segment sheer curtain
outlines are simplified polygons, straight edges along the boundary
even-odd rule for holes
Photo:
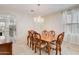
[[[63,14],[63,24],[65,35],[65,41],[72,43],[77,44],[79,45],[79,8],[74,8],[76,9],[69,9],[64,11]]]

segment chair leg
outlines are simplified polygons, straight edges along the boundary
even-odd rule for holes
[[[61,46],[59,49],[59,53],[61,56]]]
[[[58,54],[58,50],[59,50],[57,46],[56,48],[56,56]]]
[[[36,45],[35,48],[35,54],[37,52],[36,49]]]
[[[45,48],[47,53],[48,53],[47,45]]]
[[[36,49],[35,48],[35,44],[32,44],[32,50]]]
[[[34,50],[34,44],[32,44],[32,50]]]
[[[41,55],[41,48],[39,48],[39,55]]]
[[[27,45],[29,45],[29,37],[27,37]]]
[[[31,41],[30,43],[30,49],[31,47]]]
[[[27,40],[27,46],[28,44],[28,38]]]
[[[57,49],[56,51],[56,56],[57,54]]]
[[[56,48],[56,56],[57,54],[61,55],[61,46],[57,47]]]

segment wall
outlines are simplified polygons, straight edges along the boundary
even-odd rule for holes
[[[36,24],[33,20],[33,17],[30,15],[26,13],[20,12],[15,10],[5,9],[0,9],[0,15],[4,14],[3,15],[5,14],[10,15],[11,15],[15,16],[16,22],[16,26],[17,34],[16,32],[17,36],[16,35],[17,39],[22,39],[23,40],[24,39],[25,40],[27,35],[27,31],[30,29],[31,29],[41,32],[44,24],[42,23],[43,24],[37,23]]]
[[[57,33],[55,34],[58,34],[62,32],[63,30],[63,24],[62,17],[62,13],[60,12],[46,16],[45,17],[45,22],[44,29],[53,30]]]

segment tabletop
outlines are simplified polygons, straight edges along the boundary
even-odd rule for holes
[[[54,36],[46,35],[48,36],[42,35],[41,36],[41,40],[47,41],[48,42],[52,42],[53,40],[57,40],[57,35],[53,37]]]

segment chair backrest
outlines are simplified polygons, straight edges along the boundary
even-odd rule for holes
[[[41,39],[41,35],[35,31],[33,34],[33,38],[36,39]]]
[[[35,31],[33,34],[33,42],[36,42],[36,44],[40,44],[41,42],[41,35]]]
[[[42,35],[48,36],[46,35],[48,35],[48,31],[47,30],[43,30],[45,31],[42,31]]]
[[[33,35],[31,31],[29,31],[29,37],[32,37]]]
[[[55,31],[49,31],[49,35],[54,37],[55,35]]]
[[[64,32],[62,32],[62,33],[58,35],[56,43],[60,45],[61,45],[64,38]]]
[[[28,33],[28,38],[33,39],[33,33],[36,31],[32,30],[29,30]]]
[[[28,33],[29,36],[32,37],[34,32],[36,31],[33,30],[29,30]]]

